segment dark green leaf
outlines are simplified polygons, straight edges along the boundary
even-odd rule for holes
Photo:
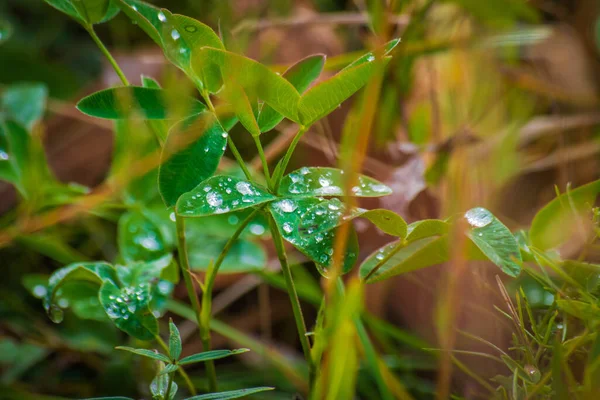
[[[45,85],[38,83],[23,83],[9,86],[2,91],[0,109],[5,114],[5,118],[14,120],[29,130],[43,117],[47,101],[48,91]]]
[[[224,358],[230,356],[244,353],[249,351],[249,349],[237,349],[235,350],[215,350],[199,353],[189,356],[183,358],[177,363],[180,365],[185,365],[189,364],[202,362]]]
[[[178,360],[181,354],[182,350],[182,344],[180,334],[178,329],[171,319],[169,322],[170,335],[169,336],[169,353],[170,357],[174,360]]]
[[[120,289],[111,282],[107,280],[102,285],[99,295],[100,301],[109,317],[117,327],[132,336],[140,340],[153,340],[158,333],[158,325],[156,317],[153,315],[149,307],[151,298],[149,284],[141,284],[135,287],[127,287]]]
[[[77,108],[82,112],[90,116],[107,119],[123,119],[137,117],[144,119],[155,119],[162,120],[170,118],[170,114],[167,100],[167,95],[165,91],[161,89],[148,88],[142,87],[130,86],[107,89],[97,92],[84,98],[77,103]],[[185,110],[183,115],[196,115],[207,109],[202,102],[190,97],[182,99],[181,110]]]
[[[143,349],[139,349],[123,346],[119,346],[115,349],[127,351],[139,355],[149,358],[165,362],[165,363],[169,363],[170,361],[169,357],[168,357],[163,354],[159,353],[155,350]]]
[[[470,210],[465,213],[465,217],[471,228],[467,233],[472,242],[476,245],[487,258],[503,270],[502,271],[511,276],[515,277],[520,274],[522,260],[519,247],[514,237],[508,228],[504,225],[490,212],[484,208],[478,207]]]
[[[142,284],[151,283],[159,279],[163,273],[163,271],[167,268],[174,262],[172,254],[167,254],[162,257],[151,261],[141,262],[132,262],[125,266],[118,265],[116,269],[119,280],[126,286],[133,287]]]
[[[77,10],[79,15],[88,23],[93,24],[101,21],[105,16],[109,9],[110,0],[71,0],[71,2]]]
[[[550,202],[536,214],[532,222],[529,233],[529,237],[532,245],[542,251],[557,247],[565,243],[568,239],[581,234],[582,229],[585,231],[584,225],[585,213],[588,212],[595,203],[595,200],[600,192],[600,179],[562,194]],[[583,242],[587,239],[582,238]]]
[[[167,207],[174,206],[181,195],[194,189],[202,182],[214,174],[225,151],[227,140],[227,134],[211,114],[205,113],[193,122],[187,121],[178,124],[171,129],[161,156],[161,165],[159,169],[159,189],[162,197]]]
[[[261,244],[244,239],[238,239],[231,247],[219,269],[219,274],[247,272],[261,270],[265,268],[267,264],[267,255]],[[227,242],[227,239],[219,238],[213,236],[209,234],[194,234],[188,236],[188,252],[190,264],[192,269],[206,271],[211,263],[217,259]]]
[[[153,260],[164,256],[169,250],[159,227],[140,210],[134,210],[123,214],[119,219],[118,228],[118,241],[120,253],[124,260],[128,262],[146,260]]]
[[[244,389],[224,392],[206,394],[202,395],[194,396],[185,400],[228,400],[240,398],[261,392],[273,390],[273,387],[259,387],[255,388]]]
[[[134,400],[134,399],[127,397],[117,396],[115,397],[99,397],[83,399],[84,400]]]
[[[7,40],[12,36],[13,29],[11,24],[8,21],[4,20],[0,20],[0,44],[1,44]]]
[[[80,23],[85,23],[84,19],[80,15],[77,9],[74,5],[72,1],[68,0],[43,0],[47,3],[58,10],[68,15]]]
[[[179,369],[179,365],[173,364],[168,364],[162,370],[161,369],[157,375],[158,376],[169,374],[178,370]]]
[[[219,175],[221,176],[215,176],[203,182],[191,191],[182,195],[177,203],[176,211],[178,215],[185,217],[198,217],[226,213],[243,209],[261,204],[267,202],[277,199],[264,188],[250,182],[233,177]]]
[[[319,54],[307,57],[299,61],[286,70],[282,76],[296,88],[299,93],[304,93],[308,88],[320,75],[324,65],[326,56]],[[284,117],[266,103],[261,110],[258,118],[258,122],[261,132],[266,132],[272,129],[282,121]]]
[[[343,196],[344,192],[343,188],[345,182],[344,171],[336,168],[316,167],[304,167],[289,174],[282,179],[279,190],[279,194],[283,196]],[[358,197],[378,197],[391,194],[392,190],[387,186],[376,180],[361,174],[358,178],[358,185],[351,188],[348,194]]]

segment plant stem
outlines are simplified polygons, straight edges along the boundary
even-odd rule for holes
[[[125,86],[129,86],[129,83],[125,75],[117,63],[108,50],[104,45],[97,35],[92,25],[88,25],[84,27],[90,35],[101,51],[108,60],[111,65]]]
[[[185,226],[184,219],[176,215],[177,243],[180,265],[188,294],[193,309],[196,315],[196,319],[200,333],[200,337],[204,346],[203,331],[200,310],[201,310],[200,303],[197,292],[195,290],[190,269],[187,251],[185,233]],[[209,388],[212,392],[217,390],[217,382],[215,365],[213,360],[210,360],[205,363],[209,382]]]
[[[275,194],[279,188],[282,177],[285,175],[285,171],[288,165],[292,155],[294,152],[297,145],[302,137],[307,131],[309,127],[301,126],[297,133],[294,137],[282,161],[281,167],[279,169],[278,174],[274,179],[274,186],[273,191],[274,189]]]
[[[188,375],[182,367],[181,367],[177,370],[185,382],[188,387],[188,389],[192,395],[196,395],[196,390]],[[166,344],[159,335],[156,335],[155,338],[158,343],[165,352],[165,353],[169,354],[169,358],[170,357],[169,350],[168,346]]]
[[[267,160],[262,145],[258,136],[253,136],[253,138],[258,151],[259,157],[260,157],[264,172],[266,183],[267,181],[267,186],[271,189],[272,189],[271,184],[272,183]]]
[[[284,246],[283,240],[271,215],[269,215],[269,226],[277,254],[280,262],[292,308],[294,317],[298,332],[299,338],[308,367],[309,371],[309,387],[312,388],[315,376],[315,366],[311,354],[311,346],[307,335],[307,331],[302,312],[300,303],[293,280],[290,268],[288,262]]]
[[[169,373],[171,374],[168,374],[168,382],[167,389],[165,395],[165,400],[169,400],[170,398],[170,393],[173,381],[173,373]]]

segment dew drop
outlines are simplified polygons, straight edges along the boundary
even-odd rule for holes
[[[175,212],[171,212],[169,217],[171,221],[175,222],[176,221],[176,217]]]
[[[285,222],[283,225],[283,228],[284,232],[288,233],[288,234],[292,232],[293,231],[293,227],[292,226],[289,222]]]
[[[465,213],[465,217],[471,226],[480,228],[486,226],[492,222],[493,218],[492,214],[484,208],[478,207],[470,210]]]
[[[45,286],[41,285],[36,285],[33,289],[32,291],[34,296],[38,298],[40,298],[44,297],[47,293],[47,289]]]
[[[166,16],[161,12],[159,12],[158,15],[158,19],[162,22],[166,22]]]
[[[262,225],[258,224],[254,224],[250,225],[250,232],[253,234],[258,236],[263,234],[265,233],[265,229]]]
[[[297,208],[295,204],[291,200],[287,199],[284,199],[278,203],[279,208],[284,212],[288,213],[292,212]]]
[[[223,138],[227,138],[228,137],[228,133],[227,132],[223,132],[222,135]]]
[[[235,225],[239,222],[239,218],[237,216],[233,215],[230,215],[228,219],[229,224],[234,225]]]
[[[171,32],[171,36],[173,40],[178,40],[180,37],[180,35],[178,31],[174,29]]]
[[[250,183],[242,181],[236,183],[235,187],[238,192],[243,195],[252,195],[253,193]]]
[[[9,156],[5,151],[1,150],[0,151],[0,160],[8,160],[9,158]]]
[[[51,305],[48,312],[48,315],[52,322],[57,323],[57,324],[62,322],[64,318],[64,313],[62,309],[56,305]]]

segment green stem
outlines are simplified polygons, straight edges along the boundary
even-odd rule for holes
[[[182,367],[180,367],[177,371],[181,376],[184,380],[188,388],[188,389],[192,395],[196,395],[196,390],[188,375]],[[154,337],[161,347],[170,358],[169,350],[168,346],[166,344],[158,334]]]
[[[274,179],[274,187],[273,189],[276,194],[281,182],[282,177],[285,175],[285,171],[288,165],[292,155],[294,152],[297,145],[302,137],[307,131],[309,127],[302,126],[298,131],[290,144],[286,153],[283,158],[281,166],[279,169],[278,174]]]
[[[294,317],[298,332],[299,338],[308,367],[309,371],[309,387],[312,388],[315,376],[315,366],[311,354],[311,346],[307,335],[307,331],[303,316],[299,299],[296,290],[284,247],[283,239],[279,232],[277,227],[271,215],[269,215],[269,226],[276,250],[281,266],[291,304]]]
[[[180,264],[189,298],[196,316],[196,320],[198,325],[203,346],[205,346],[204,338],[205,334],[202,329],[203,325],[201,320],[201,316],[200,312],[201,308],[197,292],[195,290],[193,282],[187,254],[187,250],[185,234],[185,226],[184,219],[176,215],[177,244]],[[209,387],[211,391],[217,391],[217,382],[215,365],[213,360],[210,360],[205,363],[209,382]]]
[[[167,389],[165,395],[165,400],[169,400],[170,398],[170,393],[173,381],[173,373],[169,373],[171,374],[168,374],[168,382]]]
[[[84,26],[84,27],[88,32],[101,51],[108,60],[111,65],[125,86],[129,86],[129,83],[125,75],[115,60],[99,38],[96,34],[94,29],[92,25]]]
[[[267,160],[264,151],[263,147],[258,136],[253,136],[253,138],[258,151],[259,157],[260,157],[264,172],[266,182],[268,187],[272,189],[271,187],[271,183],[272,183],[270,174]]]

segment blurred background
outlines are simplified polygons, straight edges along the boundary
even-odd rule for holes
[[[392,209],[410,222],[427,218],[444,218],[478,205],[489,209],[512,230],[526,227],[540,207],[555,197],[555,187],[577,186],[599,178],[598,81],[600,74],[600,3],[594,0],[390,0],[380,9],[367,0],[170,0],[151,3],[197,19],[220,31],[228,47],[280,70],[302,58],[319,52],[328,55],[323,80],[378,43],[375,34],[402,39],[386,72],[377,103],[378,108],[362,171],[394,188],[394,195],[364,202],[363,207]],[[113,350],[126,336],[102,320],[84,320],[70,311],[61,325],[52,324],[42,308],[38,284],[59,267],[74,261],[119,258],[118,226],[123,207],[106,185],[119,172],[115,172],[117,142],[111,123],[86,117],[73,106],[84,95],[120,82],[84,29],[40,0],[1,0],[0,11],[0,91],[20,82],[41,82],[47,89],[46,113],[33,130],[40,143],[37,155],[48,160],[49,170],[37,183],[38,191],[27,198],[11,184],[0,181],[0,399],[80,398],[95,395],[125,395],[148,399],[147,384],[152,377],[152,367]],[[366,287],[366,300],[371,332],[390,369],[414,399],[435,398],[438,365],[436,353],[422,349],[437,347],[445,340],[436,318],[442,296],[452,302],[460,329],[507,349],[513,329],[495,315],[493,306],[503,304],[494,279],[495,271],[483,264],[470,267],[456,263],[434,267]],[[219,376],[233,386],[275,384],[278,390],[263,397],[290,399],[303,385],[284,365],[301,359],[291,310],[279,276],[277,259],[258,221],[230,263],[229,273],[219,276],[214,304],[215,316],[223,325],[213,344],[215,348],[254,346],[263,349],[219,364]],[[122,13],[96,30],[132,82],[139,85],[141,74],[154,77],[165,87],[192,91],[181,74],[166,62],[160,49]],[[337,166],[341,139],[352,102],[346,103],[304,136],[291,166]],[[321,296],[321,278],[311,263],[295,252],[295,272],[308,326],[313,326]],[[198,271],[217,253],[231,231],[226,220],[215,220],[190,244]],[[267,158],[277,160],[293,137],[294,127],[284,124],[265,135]],[[357,222],[362,259],[391,239],[372,227]],[[452,393],[474,399],[480,390],[471,376],[457,368],[452,374]],[[463,363],[486,379],[505,372],[506,367],[485,359],[464,357]],[[259,167],[251,137],[238,127],[231,132],[244,158]],[[202,350],[192,324],[178,316],[187,354]],[[372,399],[374,383],[370,376],[358,374],[356,399]],[[459,337],[455,346],[483,352],[479,342]],[[190,373],[200,386],[205,384],[201,365]],[[91,202],[74,206],[73,196],[87,195]],[[180,285],[174,289],[174,298],[185,299],[185,289]],[[388,24],[378,26],[377,12],[384,14]],[[234,164],[229,153],[221,168],[228,169]],[[593,250],[588,259],[598,259]]]

